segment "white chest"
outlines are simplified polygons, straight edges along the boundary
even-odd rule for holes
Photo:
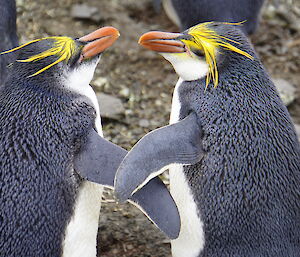
[[[66,228],[65,237],[63,244],[63,257],[96,257],[96,253],[98,224],[101,206],[101,201],[103,189],[103,186],[87,181],[85,181],[79,191],[74,209],[74,214]],[[99,135],[103,137],[99,107],[95,93],[89,84],[89,76],[85,79],[74,73],[74,75],[70,76],[69,87],[72,91],[76,92],[89,98],[93,104],[96,111],[96,115],[95,126]],[[91,74],[91,68],[86,72]]]
[[[98,223],[100,214],[102,193],[103,191],[103,186],[87,181],[81,186],[79,193],[77,197],[75,206],[74,210],[74,214],[68,225],[66,229],[65,235],[65,239],[63,245],[63,257],[96,257],[97,238],[98,228]],[[98,118],[98,123],[96,119],[96,128],[99,134],[102,136],[102,129],[100,121],[100,114]]]
[[[91,182],[85,181],[80,190],[79,194],[77,198],[73,216],[67,227],[65,235],[65,239],[63,243],[63,257],[96,257],[96,253],[98,225],[99,218],[101,205],[101,199],[103,187]]]
[[[203,223],[198,215],[197,207],[183,171],[183,165],[178,164],[174,164],[169,168],[170,176],[170,188],[171,194],[175,201],[179,210],[180,215],[181,219],[181,228],[179,236],[176,240],[171,240],[172,256],[175,257],[197,257],[203,248],[204,246],[204,236]],[[176,85],[173,95],[171,115],[170,120],[170,124],[175,123],[179,120],[180,108],[180,104],[178,94],[178,89],[182,83],[182,79],[180,78]]]
[[[63,245],[63,257],[96,257],[96,253],[98,225],[99,218],[101,206],[101,201],[103,189],[103,186],[87,181],[81,186],[79,193],[77,197],[75,206],[74,210],[74,214],[68,225],[66,229],[65,238]],[[97,117],[95,126],[100,136],[103,136],[100,118],[99,111],[98,103],[96,102]]]

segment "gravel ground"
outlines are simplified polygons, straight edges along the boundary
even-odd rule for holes
[[[141,138],[145,133],[168,123],[172,93],[177,77],[168,63],[156,54],[145,50],[138,46],[137,42],[139,35],[150,30],[178,31],[177,27],[173,25],[163,12],[158,14],[152,9],[151,0],[87,0],[83,1],[77,0],[17,0],[18,16],[18,30],[21,43],[37,38],[50,35],[64,35],[79,37],[88,33],[102,26],[111,25],[119,29],[122,37],[104,54],[100,63],[97,68],[93,84],[96,91],[110,94],[121,99],[126,111],[117,118],[103,120],[104,133],[105,137],[129,150],[135,142]],[[266,2],[262,14],[262,20],[258,31],[251,39],[266,68],[272,77],[285,79],[297,88],[295,101],[289,106],[289,110],[295,122],[300,125],[300,0],[273,0]],[[112,192],[108,190],[104,196],[104,202],[100,221],[99,236],[101,256],[106,257],[116,256],[163,257],[170,257],[170,248],[169,241],[135,208],[128,204],[118,205],[114,202]],[[99,10],[92,20],[75,19],[71,17],[72,5],[84,3],[90,6],[95,7]]]

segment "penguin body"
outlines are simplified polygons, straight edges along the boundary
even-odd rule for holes
[[[258,94],[250,85],[248,93],[250,97],[241,101],[248,101],[246,110],[243,103],[233,100],[242,98],[245,92],[239,92],[240,84],[248,84],[239,82],[235,88],[226,83],[217,87],[225,93],[212,92],[214,96],[205,97],[206,93],[199,89],[199,84],[204,84],[204,80],[199,83],[183,82],[178,89],[181,108],[180,117],[185,117],[185,109],[198,110],[198,116],[201,122],[204,133],[203,144],[206,154],[200,163],[189,166],[183,166],[179,172],[184,173],[183,178],[177,178],[177,170],[170,170],[170,183],[171,193],[179,209],[179,213],[186,212],[190,209],[184,201],[178,202],[183,194],[193,199],[194,203],[197,207],[198,220],[186,227],[185,231],[181,231],[179,238],[171,242],[173,256],[262,256],[297,256],[300,250],[300,236],[299,232],[300,224],[300,213],[298,184],[300,180],[299,145],[295,142],[293,127],[287,111],[282,106],[281,100],[277,96],[276,89],[272,86],[271,90],[261,97],[258,101],[251,99]],[[198,249],[193,253],[189,249],[191,242],[188,236],[182,239],[182,232],[190,235],[199,233],[198,238]],[[262,113],[259,109],[262,99],[267,99],[272,94],[272,106],[269,110],[270,116]],[[237,76],[241,75],[240,71],[234,72],[231,68],[231,74],[223,81],[236,81]],[[270,123],[266,126],[253,126],[250,121],[264,119],[263,123]],[[190,191],[177,185],[184,180],[191,182],[185,185]],[[189,222],[195,211],[186,216],[186,221],[182,221],[182,225]],[[279,131],[285,135],[281,140],[274,142]],[[281,150],[281,143],[291,151]],[[277,158],[277,154],[285,157]],[[245,68],[245,74],[250,71]],[[254,164],[253,158],[258,159]],[[241,161],[248,158],[248,162]],[[255,81],[259,84],[263,81]],[[200,237],[201,233],[206,236]],[[252,110],[247,109],[252,106]],[[266,157],[268,151],[270,155]],[[181,211],[182,204],[184,209]]]
[[[245,21],[244,26],[240,28],[248,34],[252,34],[256,29],[259,17],[259,13],[264,1],[265,0],[231,0],[229,1],[215,0],[163,0],[163,6],[167,14],[173,22],[183,30],[187,29],[202,22],[216,21],[225,22],[240,22]]]
[[[80,124],[89,124],[93,119],[93,108],[87,108],[87,103],[79,99],[80,97],[73,95],[74,98],[64,95],[59,92],[46,91],[44,96],[38,93],[45,88],[38,88],[40,83],[26,86],[26,90],[13,85],[8,80],[7,86],[1,93],[1,107],[2,119],[1,126],[3,131],[1,142],[5,144],[1,151],[2,163],[2,183],[11,179],[13,186],[10,190],[5,190],[1,195],[2,201],[6,199],[2,204],[2,216],[4,220],[1,235],[3,245],[0,249],[5,249],[7,256],[35,256],[57,256],[61,256],[64,233],[67,224],[72,216],[77,197],[84,184],[78,175],[74,174],[72,166],[71,151],[73,142],[76,131],[86,132],[84,127],[80,128]],[[79,121],[75,129],[70,126],[75,120]],[[25,103],[35,102],[35,110]],[[60,94],[60,100],[55,99],[51,94]],[[41,131],[41,123],[48,125],[45,130]],[[11,113],[17,114],[19,118],[12,117]],[[11,132],[15,137],[6,138]],[[32,124],[32,119],[37,120],[36,124]],[[2,189],[9,185],[2,184]],[[13,157],[14,163],[9,162]],[[68,175],[70,179],[66,182]],[[77,98],[77,103],[73,100]],[[66,112],[61,112],[66,108]],[[16,192],[19,187],[20,191]]]
[[[89,84],[101,54],[105,49],[112,45],[119,35],[118,31],[111,27],[104,27],[78,39],[73,39],[66,37],[50,37],[33,41],[1,54],[15,51],[18,55],[18,59],[9,69],[9,75],[5,84],[0,90],[0,146],[0,250],[1,256],[21,256],[32,257],[41,256],[74,257],[78,256],[95,257],[98,226],[103,186],[113,187],[115,173],[127,151],[103,139],[100,117],[100,113],[95,94]],[[175,204],[166,187],[159,179],[155,178],[130,199],[143,209],[159,228],[172,238],[178,237],[180,225],[179,215]],[[153,208],[152,198],[156,199],[160,206],[160,211]],[[165,210],[171,210],[171,216]]]
[[[2,245],[0,249],[7,256],[80,256],[86,252],[86,256],[96,256],[96,239],[100,209],[102,187],[82,179],[74,169],[73,160],[76,150],[76,144],[81,144],[80,140],[85,140],[85,136],[90,128],[96,127],[101,130],[101,123],[95,123],[95,119],[101,117],[95,111],[96,107],[87,94],[76,92],[76,85],[70,84],[69,88],[64,76],[65,68],[62,64],[35,77],[29,79],[23,75],[31,75],[36,68],[44,62],[37,64],[14,64],[13,71],[1,92],[1,157],[2,162],[1,169],[1,208],[2,216],[1,239]],[[84,224],[84,230],[78,226],[78,234],[71,233],[74,238],[69,238],[66,232],[78,216],[79,205],[83,205],[88,215],[80,217],[80,223]],[[83,231],[93,229],[89,233],[90,244],[77,245],[77,255],[68,254],[68,244],[84,235]],[[26,47],[19,55],[18,59],[24,59],[33,53],[46,50],[49,42],[41,42]],[[89,85],[90,77],[84,82],[85,72],[81,76],[82,88],[87,91],[93,90]],[[92,76],[97,61],[92,61],[89,67]],[[89,199],[82,197],[89,190]]]
[[[288,112],[279,97],[275,87],[269,78],[246,37],[235,26],[213,22],[198,25],[182,33],[149,32],[141,37],[140,42],[143,46],[159,52],[170,61],[181,78],[176,86],[172,104],[171,125],[153,131],[140,140],[123,161],[127,166],[120,165],[116,178],[122,180],[132,168],[140,170],[140,177],[129,183],[117,183],[115,189],[120,199],[126,199],[126,195],[148,175],[171,166],[170,171],[170,186],[172,195],[178,207],[181,218],[181,230],[178,238],[171,241],[173,257],[221,257],[225,256],[250,257],[298,256],[300,251],[300,206],[299,202],[300,162],[300,146]],[[198,69],[193,69],[187,65],[192,57],[198,64],[207,62],[206,76]],[[146,168],[130,163],[133,158],[141,157]],[[156,149],[149,147],[150,140]],[[205,51],[210,51],[210,55],[205,55]]]
[[[0,0],[0,14],[1,12],[0,21],[0,39],[1,37],[0,46],[0,52],[4,51],[4,50],[13,48],[18,45],[18,38],[16,32],[17,31],[16,26],[16,5],[15,0]],[[7,73],[6,67],[15,60],[15,54],[9,54],[11,55],[0,56],[0,85],[4,84]]]

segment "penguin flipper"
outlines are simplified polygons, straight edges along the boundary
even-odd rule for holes
[[[180,225],[181,223],[179,213],[176,205],[174,201],[165,184],[157,177],[151,180],[142,188],[135,193],[131,197],[128,201],[139,208],[155,225],[171,239],[175,239],[178,237],[180,230]]]
[[[192,113],[184,119],[174,124],[157,129],[149,133],[140,140],[125,157],[118,169],[115,180],[115,191],[118,199],[124,201],[129,198],[133,193],[141,188],[152,178],[160,174],[167,169],[170,164],[187,164],[185,165],[195,164],[200,161],[203,155],[202,144],[202,136],[201,129],[197,121],[196,113]]]
[[[104,139],[93,129],[92,129],[88,135],[85,144],[83,144],[79,152],[74,159],[74,168],[81,176],[89,181],[113,188],[114,180],[117,169],[123,159],[127,153],[127,151],[120,147]],[[177,207],[165,184],[158,178],[154,178],[146,185],[129,199],[132,204],[136,206],[163,232],[170,238],[174,239],[178,237],[180,229],[180,219]]]
[[[75,170],[79,173],[81,177],[89,181],[97,183],[105,186],[112,187],[114,186],[114,178],[117,170],[121,162],[127,153],[126,150],[110,142],[102,137],[93,129],[91,129],[87,136],[85,143],[81,147],[79,153],[75,156],[74,161],[74,166]]]

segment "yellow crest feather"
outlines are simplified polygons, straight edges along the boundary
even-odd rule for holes
[[[203,51],[207,63],[209,67],[209,70],[206,79],[206,88],[212,79],[215,88],[218,84],[218,71],[217,66],[216,59],[218,48],[222,47],[224,49],[238,53],[248,58],[253,59],[251,55],[246,52],[241,50],[229,43],[230,42],[234,43],[239,44],[239,43],[229,38],[224,37],[217,34],[214,30],[210,29],[207,25],[214,23],[212,22],[207,22],[193,27],[189,29],[188,34],[192,36],[192,41],[188,40],[182,40],[189,46],[194,46]],[[235,25],[240,25],[243,23],[224,23],[222,24]]]
[[[58,63],[66,60],[67,61],[71,58],[74,53],[76,49],[76,45],[73,39],[69,37],[44,37],[44,38],[33,40],[29,42],[17,47],[7,51],[0,53],[1,55],[4,54],[16,51],[30,44],[40,41],[49,39],[54,41],[54,42],[53,46],[49,49],[41,53],[35,55],[29,58],[22,60],[17,60],[17,62],[34,62],[46,58],[50,56],[58,56],[58,59],[49,65],[41,69],[35,73],[29,76],[30,77],[35,76],[41,73],[50,68]]]

